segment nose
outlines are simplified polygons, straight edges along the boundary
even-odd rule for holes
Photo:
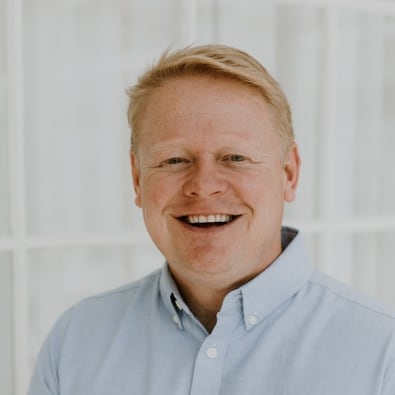
[[[206,158],[196,161],[184,185],[183,189],[186,196],[197,198],[208,198],[216,195],[220,195],[226,191],[227,183],[221,173],[221,170],[215,160],[211,158]]]

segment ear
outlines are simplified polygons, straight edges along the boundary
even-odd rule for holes
[[[136,196],[135,199],[135,204],[139,207],[141,208],[141,198],[140,177],[140,171],[138,162],[138,158],[137,158],[135,153],[131,150],[130,152],[131,170],[133,182],[133,184]]]
[[[296,142],[290,149],[284,164],[284,176],[285,174],[284,183],[285,181],[284,190],[284,200],[288,202],[292,202],[296,196],[296,191],[298,183],[301,162],[297,145],[296,146]]]

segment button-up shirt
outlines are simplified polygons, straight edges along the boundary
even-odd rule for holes
[[[215,328],[209,334],[194,316],[183,300],[172,278],[167,266],[140,280],[124,287],[85,300],[66,312],[58,321],[43,346],[32,379],[29,395],[213,395],[395,395],[395,316],[377,304],[327,276],[314,270],[309,263],[299,234],[289,229],[283,229],[283,252],[266,270],[249,282],[227,295],[218,314]]]

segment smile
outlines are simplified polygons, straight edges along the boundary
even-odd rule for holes
[[[208,215],[189,215],[181,217],[183,221],[193,226],[205,227],[210,226],[219,226],[227,224],[233,221],[237,216],[225,214],[212,214]]]

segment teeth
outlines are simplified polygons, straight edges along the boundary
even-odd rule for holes
[[[196,215],[186,216],[186,218],[187,222],[192,224],[205,223],[224,223],[231,222],[229,221],[233,218],[231,215],[223,214],[212,214],[207,216],[201,215]]]

